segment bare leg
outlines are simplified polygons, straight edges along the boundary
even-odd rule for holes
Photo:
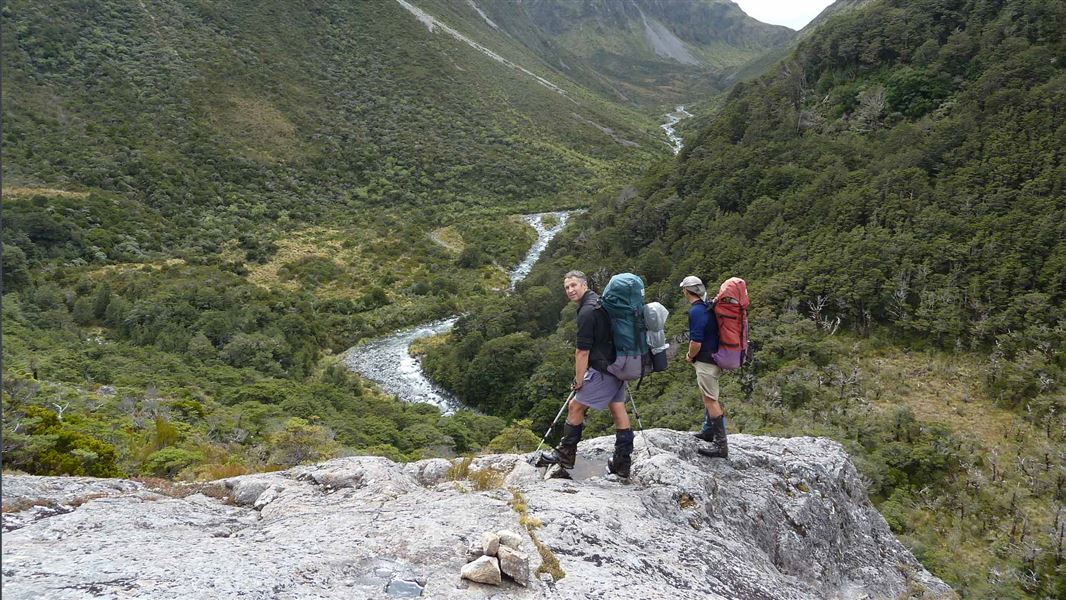
[[[616,429],[630,429],[631,427],[629,416],[624,402],[613,402],[608,405],[612,415]]]
[[[713,419],[723,415],[723,411],[719,403],[716,399],[706,395],[703,395],[703,402],[708,416]]]
[[[570,402],[566,422],[567,423],[575,426],[583,424],[586,412],[588,407],[574,400]]]

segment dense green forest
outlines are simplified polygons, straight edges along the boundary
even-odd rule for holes
[[[723,399],[733,432],[828,436],[843,443],[868,481],[871,496],[895,530],[929,568],[969,597],[1061,597],[1066,593],[1063,536],[1066,526],[1066,188],[1066,4],[1032,1],[922,0],[878,2],[833,16],[801,42],[791,57],[760,79],[736,86],[674,164],[661,163],[627,191],[598,202],[560,237],[515,296],[464,316],[446,342],[433,345],[424,361],[428,371],[469,403],[493,415],[533,417],[534,432],[547,425],[565,396],[573,368],[573,306],[566,306],[559,278],[570,268],[584,269],[601,288],[613,272],[632,271],[645,277],[650,295],[674,310],[667,333],[682,333],[685,309],[676,285],[688,273],[716,283],[737,274],[750,280],[754,360],[724,382]],[[691,372],[683,362],[652,378],[635,394],[645,425],[694,430],[703,415]],[[610,419],[598,414],[590,420],[592,434],[609,432]]]

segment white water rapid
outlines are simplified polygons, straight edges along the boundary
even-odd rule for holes
[[[447,415],[462,407],[457,399],[428,379],[422,371],[419,360],[409,355],[409,347],[416,340],[450,331],[459,317],[453,316],[364,342],[346,351],[343,360],[348,368],[377,383],[386,393],[393,394],[408,402],[423,402],[435,405]],[[510,283],[509,290],[513,290],[516,283],[527,276],[548,244],[564,227],[571,213],[567,212],[524,215],[525,220],[537,231],[537,238],[525,257],[509,274]],[[554,216],[557,223],[549,227],[543,222],[549,215]]]
[[[666,114],[666,122],[659,127],[664,130],[673,152],[675,155],[679,153],[683,146],[683,141],[681,137],[677,135],[674,128],[683,119],[694,116],[687,112],[682,104],[676,107],[674,112]]]

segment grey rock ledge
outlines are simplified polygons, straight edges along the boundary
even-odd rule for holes
[[[401,466],[381,457],[350,457],[274,473],[244,476],[216,482],[229,498],[203,496],[171,497],[130,481],[4,475],[4,505],[3,582],[3,599],[130,597],[175,598],[395,598],[395,590],[414,590],[427,598],[566,598],[778,599],[955,598],[952,589],[926,571],[898,541],[869,502],[857,472],[839,444],[825,439],[730,436],[730,461],[702,458],[688,432],[647,430],[652,456],[638,434],[632,476],[628,483],[597,475],[579,481],[541,480],[521,455],[492,455],[474,459],[471,471],[491,467],[507,475],[503,489],[481,491],[447,480],[447,463],[439,458]],[[541,547],[554,554],[566,576],[556,581],[533,572],[525,588],[505,579],[499,587],[459,583],[458,575],[485,531],[517,531],[532,570],[541,564],[540,553],[509,503],[514,491],[522,495]],[[613,449],[613,436],[583,441],[578,461],[594,461],[598,473]]]

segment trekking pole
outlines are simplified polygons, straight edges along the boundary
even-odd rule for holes
[[[625,382],[625,392],[628,396],[633,408],[633,412],[638,424],[641,434],[643,438],[650,457],[652,456],[651,448],[652,446],[648,440],[647,436],[644,430],[639,412],[635,403],[635,399],[628,387],[628,382]]]
[[[577,391],[571,391],[571,393],[563,404],[559,411],[544,435],[543,438],[537,448],[534,452],[539,452],[542,447],[561,416],[566,409],[571,400],[575,397]]]

